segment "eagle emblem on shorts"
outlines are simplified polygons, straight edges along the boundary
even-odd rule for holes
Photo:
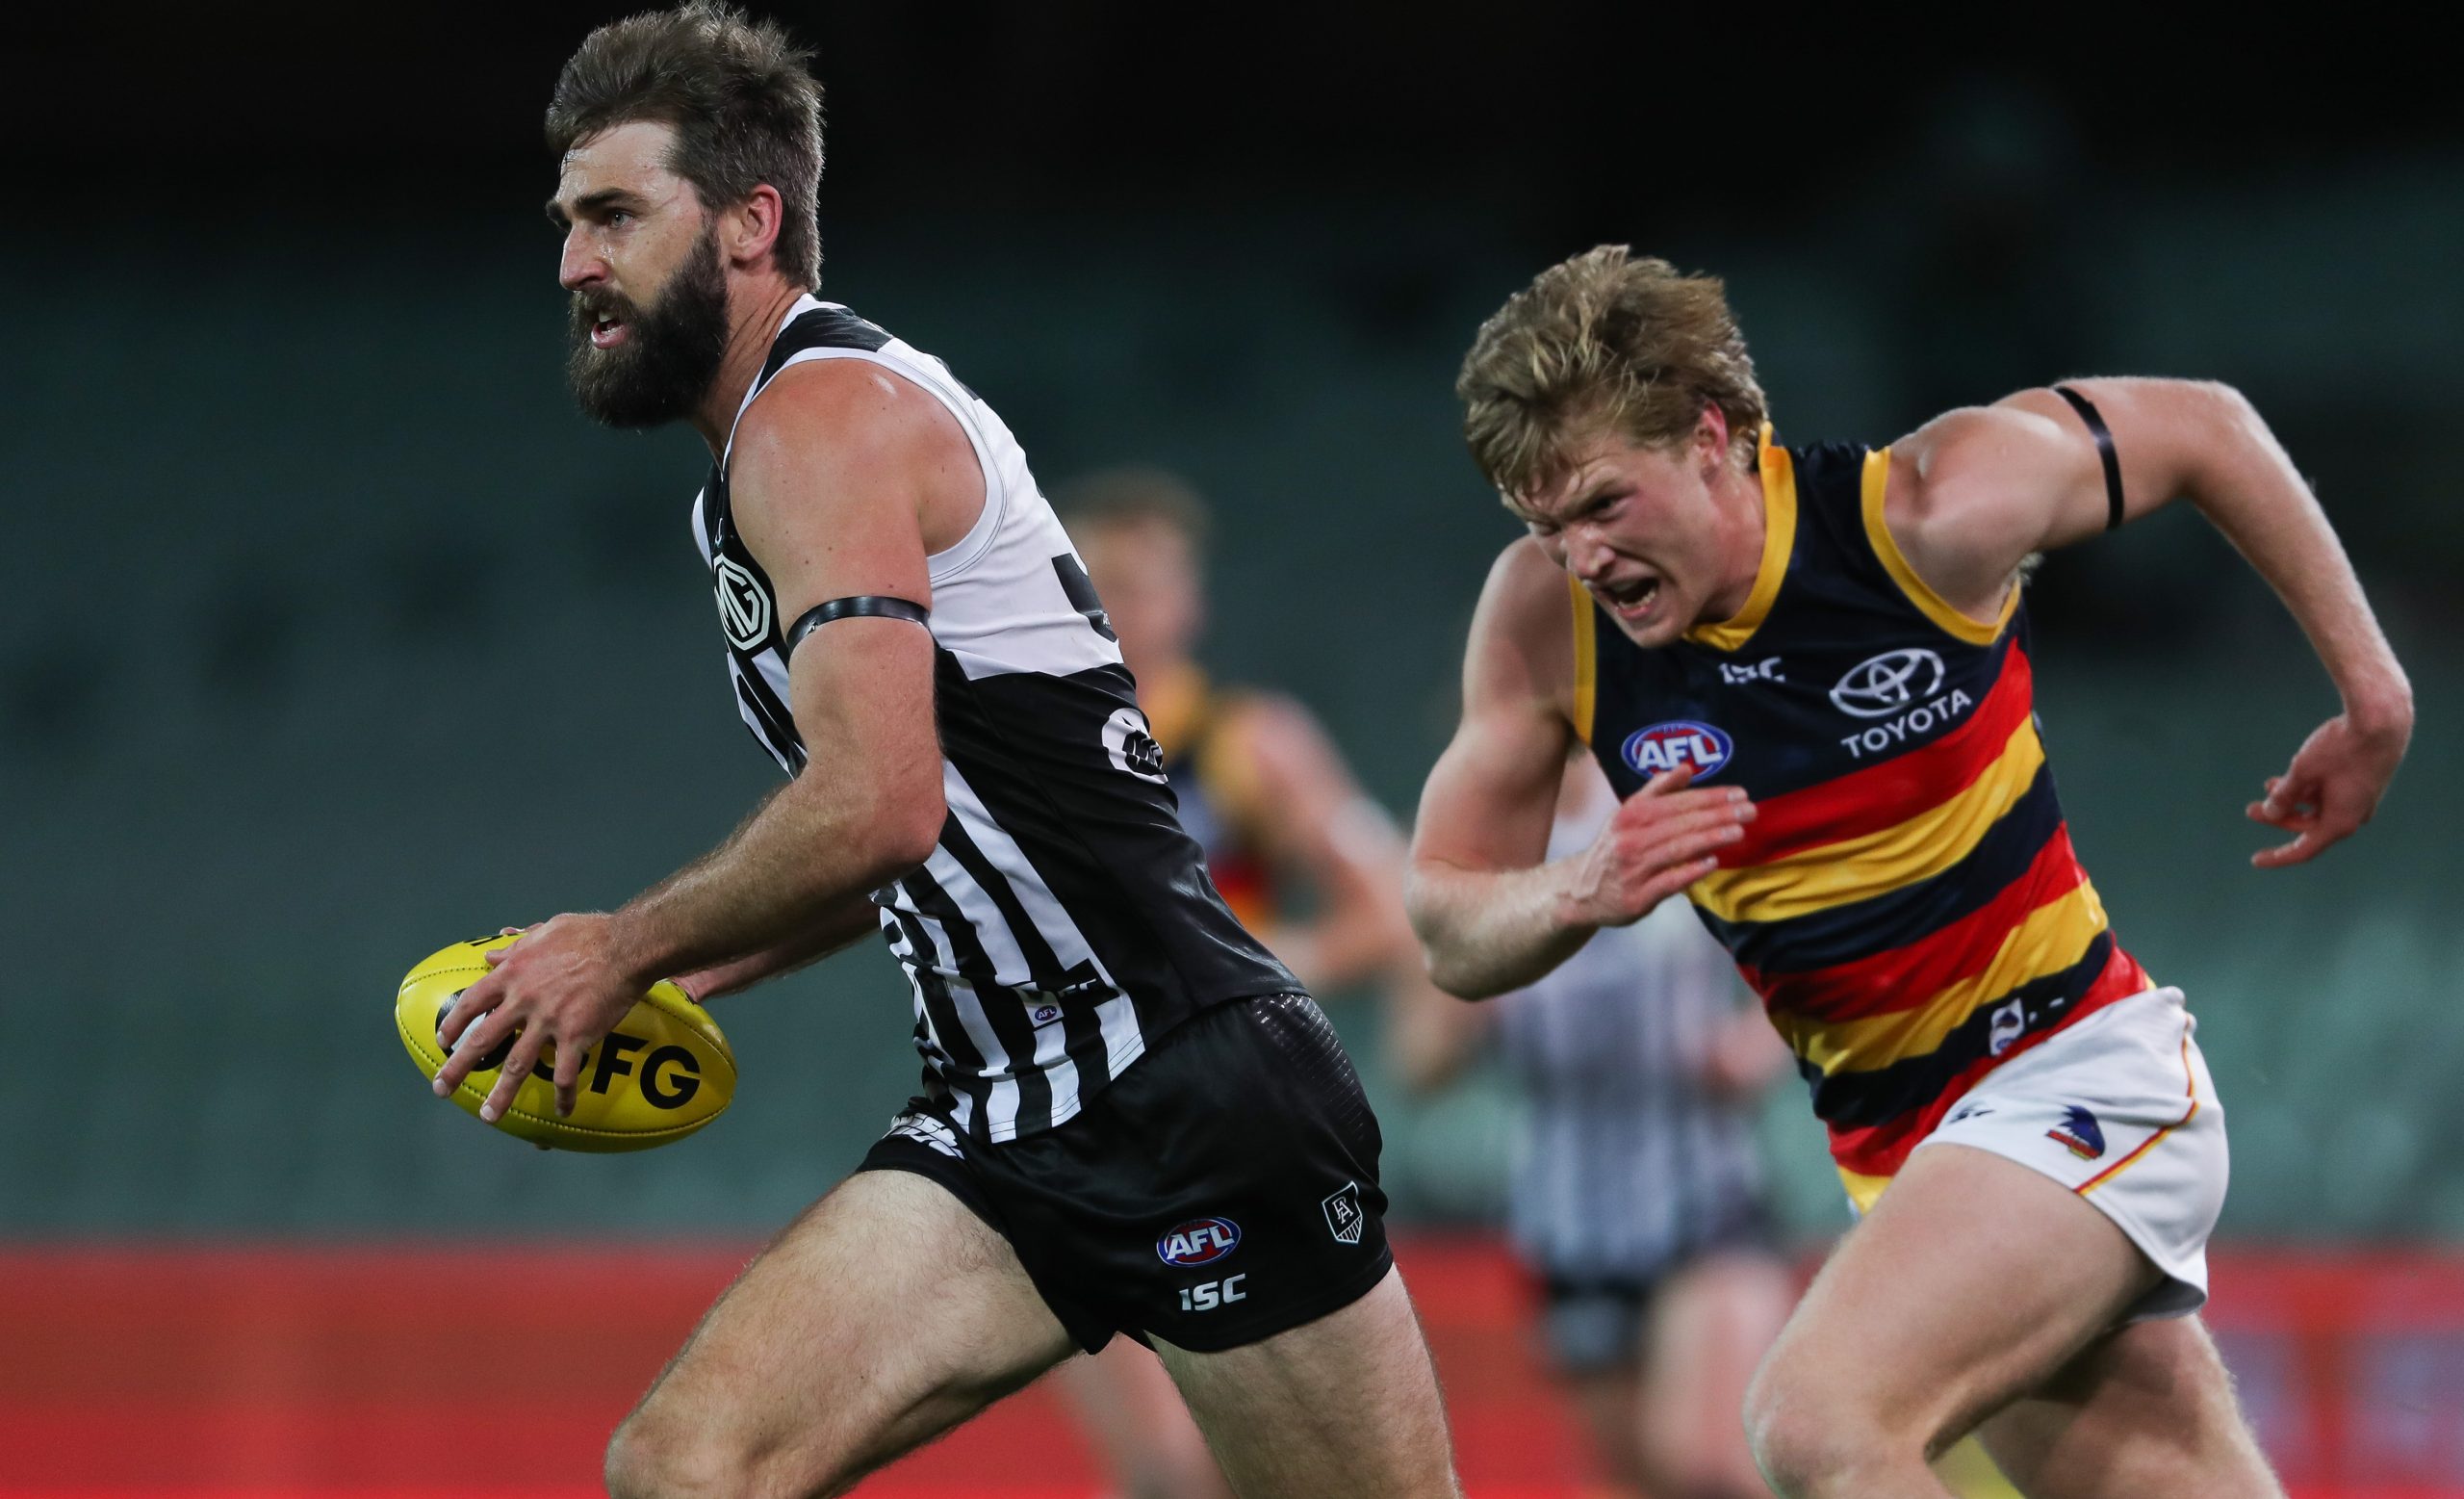
[[[2063,1145],[2081,1159],[2090,1160],[2100,1158],[2106,1148],[2099,1124],[2092,1114],[2084,1107],[2073,1105],[2066,1108],[2062,1123],[2045,1132],[2047,1137]]]

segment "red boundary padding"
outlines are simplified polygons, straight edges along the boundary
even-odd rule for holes
[[[20,1499],[440,1499],[444,1496],[592,1494],[604,1435],[751,1251],[740,1244],[549,1248],[543,1245],[304,1248],[45,1247],[0,1250],[0,1492]],[[2218,1253],[2212,1323],[2229,1352],[2251,1354],[2244,1390],[2300,1499],[2451,1499],[2464,1491],[2464,1388],[2397,1389],[2400,1422],[2372,1406],[2427,1346],[2432,1369],[2464,1367],[2464,1257],[2427,1253],[2262,1252]],[[1527,1286],[1499,1245],[1487,1236],[1408,1238],[1399,1252],[1445,1377],[1466,1485],[1478,1499],[1560,1499],[1579,1493],[1591,1476],[1578,1428],[1530,1349]],[[875,1499],[1088,1499],[1100,1482],[1060,1402],[1039,1385],[863,1486]]]

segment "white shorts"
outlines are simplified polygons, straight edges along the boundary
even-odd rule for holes
[[[2229,1168],[2224,1118],[2180,990],[2159,987],[2113,1002],[1989,1073],[1964,1097],[1917,1149],[1947,1143],[1968,1146],[2011,1159],[2063,1184],[2106,1214],[2166,1278],[2124,1314],[2125,1322],[2180,1316],[2195,1312],[2209,1297],[2206,1247],[2225,1198]]]

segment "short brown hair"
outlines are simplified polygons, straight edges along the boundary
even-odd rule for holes
[[[1057,487],[1054,505],[1066,530],[1077,536],[1111,528],[1161,523],[1180,532],[1194,547],[1204,548],[1212,523],[1208,507],[1194,487],[1180,476],[1163,468],[1146,465],[1126,465],[1083,475]]]
[[[625,123],[651,119],[671,124],[677,133],[668,168],[692,184],[706,207],[739,203],[763,182],[779,192],[783,209],[773,255],[781,271],[808,288],[819,284],[820,259],[816,198],[822,169],[821,90],[805,66],[809,59],[774,21],[755,21],[723,0],[692,0],[675,9],[643,13],[603,25],[591,33],[563,67],[545,120],[548,144],[560,157],[582,139]]]
[[[1639,445],[1661,447],[1684,440],[1709,404],[1722,409],[1734,442],[1756,443],[1765,415],[1765,401],[1719,278],[1681,274],[1663,259],[1634,257],[1625,246],[1604,246],[1549,268],[1480,326],[1454,387],[1465,407],[1465,434],[1475,460],[1510,506],[1559,476],[1570,444],[1604,424]]]

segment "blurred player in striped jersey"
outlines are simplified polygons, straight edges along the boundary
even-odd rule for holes
[[[1788,1053],[1751,1005],[1725,953],[1683,910],[1670,905],[1628,927],[1604,929],[1554,971],[1486,1005],[1467,1005],[1433,990],[1407,996],[1392,1013],[1391,1050],[1414,1088],[1438,1088],[1486,1049],[1499,1054],[1522,1093],[1526,1110],[1508,1192],[1508,1224],[1517,1255],[1543,1287],[1546,1352],[1579,1406],[1602,1466],[1623,1490],[1664,1499],[1719,1499],[1765,1494],[1736,1417],[1752,1372],[1787,1314],[1795,1292],[1788,1271],[1772,1253],[1753,1124],[1757,1098],[1785,1064]],[[1592,843],[1617,807],[1608,785],[1587,756],[1568,757],[1549,853],[1563,858]]]
[[[1427,985],[1401,904],[1403,840],[1387,814],[1359,786],[1322,727],[1302,705],[1278,693],[1215,684],[1194,654],[1207,615],[1204,554],[1211,517],[1188,482],[1162,469],[1138,466],[1100,471],[1060,487],[1055,503],[1105,605],[1163,759],[1183,825],[1204,849],[1208,875],[1234,914],[1316,992],[1328,993],[1370,983],[1451,1004]],[[1119,1339],[1101,1353],[1065,1365],[1065,1384],[1127,1499],[1210,1499],[1227,1492],[1182,1404],[1152,1354]]]

